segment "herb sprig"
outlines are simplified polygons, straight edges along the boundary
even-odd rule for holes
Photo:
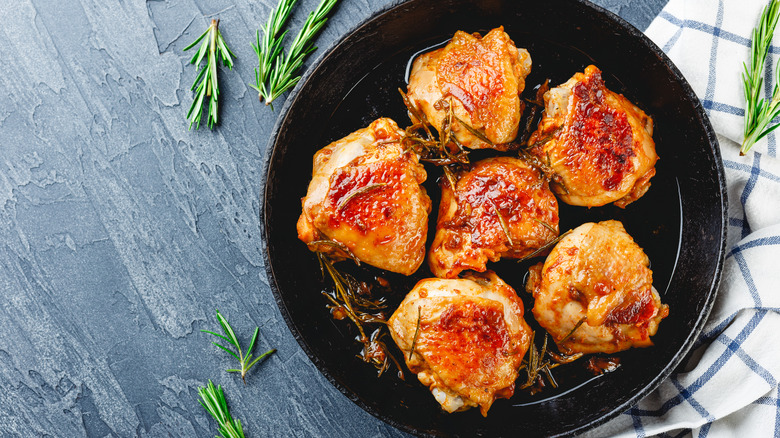
[[[232,417],[228,409],[226,400],[221,386],[214,387],[210,379],[206,387],[201,387],[197,390],[200,397],[199,403],[215,420],[219,427],[219,431],[223,438],[245,438],[242,426],[241,421]]]
[[[258,29],[256,37],[257,42],[253,47],[258,58],[258,66],[255,70],[255,75],[256,85],[249,84],[251,87],[258,91],[261,101],[268,92],[266,83],[276,60],[282,52],[283,48],[282,44],[285,36],[289,30],[282,31],[286,23],[297,0],[280,0],[279,4],[270,14],[267,22],[263,28],[263,37],[261,41],[260,36],[260,32]]]
[[[187,118],[190,122],[189,129],[194,124],[198,130],[203,111],[203,102],[208,96],[208,114],[207,121],[209,128],[213,129],[218,121],[218,103],[219,89],[217,75],[218,58],[222,60],[224,66],[232,70],[234,53],[228,48],[219,29],[219,19],[212,19],[210,27],[192,43],[183,49],[186,51],[202,41],[201,46],[189,62],[199,67],[205,56],[206,65],[202,66],[190,90],[195,90],[196,96],[187,114]]]
[[[364,346],[359,356],[364,362],[372,364],[377,370],[380,377],[393,363],[398,370],[399,378],[404,379],[402,368],[399,362],[390,352],[383,340],[386,333],[386,321],[384,312],[387,306],[384,298],[373,299],[369,286],[350,275],[341,272],[333,266],[333,260],[327,255],[322,252],[316,251],[323,277],[327,272],[334,284],[335,290],[329,293],[323,290],[322,294],[331,302],[328,306],[335,319],[349,318],[353,322],[359,333],[357,340]],[[369,335],[364,324],[382,324]]]
[[[256,327],[255,331],[245,356],[235,333],[235,332],[226,319],[216,310],[217,319],[224,331],[224,336],[214,332],[206,330],[201,331],[215,336],[224,340],[236,348],[236,352],[216,342],[213,342],[214,345],[226,351],[238,360],[240,365],[240,369],[227,369],[226,372],[235,372],[241,374],[242,381],[246,384],[245,376],[250,369],[261,360],[277,351],[272,349],[253,359],[252,352],[259,334],[259,327]]]
[[[760,96],[763,84],[764,65],[776,26],[780,17],[780,0],[773,0],[763,9],[758,25],[753,31],[751,46],[750,68],[743,62],[744,70],[742,76],[744,84],[744,96],[746,101],[744,139],[741,146],[740,155],[744,155],[751,149],[753,145],[780,125],[776,123],[771,126],[773,120],[780,115],[780,63],[778,63],[777,72],[771,99],[767,101]]]
[[[302,28],[294,39],[288,52],[281,56],[281,42],[286,32],[277,37],[278,33],[286,20],[292,7],[296,0],[280,0],[280,3],[272,14],[264,31],[264,40],[269,39],[269,45],[261,47],[259,39],[255,50],[258,57],[259,66],[256,72],[256,84],[251,87],[258,91],[260,100],[272,106],[273,101],[286,91],[295,86],[301,78],[298,72],[307,56],[317,49],[312,42],[329,18],[326,17],[339,0],[322,0],[314,11],[310,13]]]

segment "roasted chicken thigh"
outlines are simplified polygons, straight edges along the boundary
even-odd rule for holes
[[[417,375],[420,382],[429,388],[435,398],[447,412],[459,411],[478,406],[484,417],[497,398],[510,398],[513,394],[519,368],[530,342],[531,330],[523,318],[524,306],[515,291],[489,270],[485,275],[470,274],[461,279],[425,279],[420,281],[405,298],[388,322],[392,337],[403,353],[408,368]]]
[[[313,174],[306,196],[302,200],[303,211],[297,223],[298,237],[313,250],[329,253],[336,257],[354,256],[361,261],[381,269],[408,275],[416,271],[424,259],[428,215],[431,209],[431,201],[421,184],[426,178],[426,173],[417,156],[399,145],[404,133],[392,119],[380,118],[368,126],[330,144],[314,155]]]
[[[458,174],[454,191],[446,177],[442,179],[442,195],[435,237],[429,253],[429,266],[433,274],[441,278],[456,278],[462,270],[485,271],[487,261],[495,262],[502,258],[521,258],[530,254],[558,236],[558,208],[557,201],[541,172],[519,159],[508,157],[496,157],[478,161],[469,171]]]
[[[525,78],[531,71],[531,60],[527,50],[516,48],[514,43],[500,26],[481,37],[478,33],[470,34],[460,31],[456,32],[451,41],[443,48],[421,55],[414,61],[410,75],[407,95],[412,105],[416,106],[436,129],[440,131],[450,108],[456,118],[451,121],[451,130],[462,145],[473,149],[484,148],[507,149],[506,144],[514,140],[517,134],[522,105],[519,96],[525,88]],[[467,124],[485,136],[493,145],[483,141],[466,128],[463,123]]]
[[[649,268],[649,259],[626,231],[619,221],[610,220],[605,222],[583,224],[561,239],[544,262],[531,267],[526,289],[536,299],[532,311],[538,323],[548,331],[563,353],[612,353],[634,347],[645,347],[653,345],[650,337],[656,333],[660,321],[668,315],[668,306],[661,303],[659,295],[652,285],[652,272]]]
[[[605,88],[600,69],[592,65],[586,68],[584,73],[577,73],[567,82],[546,92],[544,96],[545,111],[537,130],[529,139],[532,153],[553,172],[552,188],[564,203],[574,205],[592,207],[613,203],[622,208],[644,195],[650,186],[650,178],[655,175],[655,164],[658,159],[653,138],[653,120],[624,97]]]

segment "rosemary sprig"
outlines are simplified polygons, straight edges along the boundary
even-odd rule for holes
[[[218,425],[220,434],[224,438],[245,438],[242,426],[241,421],[232,417],[228,409],[226,400],[221,386],[214,387],[210,379],[206,387],[201,387],[197,390],[200,397],[199,404],[214,418]]]
[[[254,87],[259,93],[260,99],[265,101],[266,105],[272,105],[273,101],[283,93],[297,84],[301,77],[297,73],[307,56],[317,49],[312,42],[326,22],[328,14],[336,4],[338,0],[321,0],[316,9],[310,13],[302,28],[296,36],[288,52],[283,56],[276,58],[268,76],[267,81]],[[268,64],[263,65],[264,61],[258,50],[258,58],[260,65],[260,69],[268,69]],[[293,0],[280,0],[284,3]]]
[[[201,68],[190,90],[195,90],[196,96],[187,114],[190,130],[194,123],[198,130],[203,111],[203,101],[208,97],[208,113],[207,122],[211,130],[218,121],[218,102],[219,90],[217,76],[217,70],[218,58],[222,60],[223,64],[232,70],[234,55],[227,46],[219,28],[219,19],[212,19],[209,28],[191,44],[184,49],[185,52],[202,41],[200,48],[189,62],[199,67],[205,56],[207,64]]]
[[[384,298],[373,299],[367,285],[359,281],[352,276],[341,272],[333,266],[333,261],[325,254],[321,252],[316,252],[323,275],[327,272],[334,284],[335,290],[332,294],[324,291],[321,293],[330,301],[329,307],[334,316],[340,319],[347,317],[352,321],[359,333],[357,340],[363,345],[361,354],[357,356],[367,363],[374,365],[380,377],[390,366],[391,362],[395,364],[402,379],[403,375],[402,369],[399,363],[382,340],[385,334],[386,320],[383,313],[387,306]],[[376,324],[383,324],[368,336],[364,324]]]
[[[266,83],[276,60],[283,50],[283,40],[288,31],[281,32],[284,26],[288,20],[293,7],[298,0],[280,0],[278,5],[270,14],[267,22],[263,28],[263,38],[261,41],[259,29],[256,35],[256,43],[253,47],[258,58],[258,66],[255,70],[256,85],[249,84],[251,87],[258,91],[260,100],[262,100],[263,96],[268,94]]]
[[[259,327],[256,327],[255,331],[245,356],[240,345],[235,332],[226,319],[216,310],[217,319],[221,326],[224,333],[224,336],[214,332],[206,330],[201,331],[215,336],[224,340],[236,348],[235,352],[231,349],[224,346],[216,342],[213,342],[214,345],[226,351],[238,360],[240,365],[240,369],[227,369],[226,372],[236,372],[241,374],[242,381],[246,384],[245,376],[250,369],[261,360],[277,351],[272,349],[253,359],[252,352],[259,334]]]
[[[544,386],[542,374],[553,388],[557,388],[557,383],[552,373],[552,369],[564,364],[572,362],[583,356],[582,352],[571,355],[563,355],[548,349],[548,334],[544,331],[544,339],[540,350],[535,344],[535,332],[531,332],[531,341],[527,352],[518,371],[526,370],[526,382],[517,387],[522,390],[530,388],[529,391],[532,396],[541,391]],[[573,333],[579,325],[571,332]]]
[[[310,251],[321,253],[322,252],[319,248],[320,245],[323,245],[331,247],[341,252],[344,257],[349,258],[355,262],[359,267],[361,264],[361,262],[347,246],[340,242],[328,239],[320,239],[322,240],[313,241],[306,244]]]
[[[771,99],[768,103],[760,94],[762,90],[764,69],[764,65],[776,26],[780,17],[780,0],[772,0],[763,10],[758,25],[753,31],[751,46],[750,69],[744,62],[742,78],[744,83],[744,96],[746,101],[744,139],[741,146],[740,155],[747,153],[754,144],[779,126],[779,124],[770,125],[775,118],[780,115],[780,62],[776,68],[777,73]]]
[[[537,383],[541,376],[540,373],[544,373],[553,387],[557,387],[557,383],[553,377],[550,369],[558,365],[553,363],[550,360],[545,358],[547,351],[547,335],[545,332],[543,344],[540,351],[535,344],[535,332],[531,333],[531,341],[528,349],[527,358],[524,358],[519,371],[525,370],[527,375],[526,382],[519,386],[519,389],[531,388],[531,396],[540,390]]]
[[[449,165],[464,165],[469,164],[469,152],[457,139],[452,130],[453,122],[458,122],[457,118],[453,113],[453,108],[447,99],[441,99],[435,103],[434,107],[440,110],[445,109],[447,112],[442,122],[438,140],[434,136],[430,128],[431,124],[426,117],[407,96],[400,87],[398,90],[411,116],[417,123],[405,129],[405,134],[401,142],[403,147],[419,155],[421,160],[446,168]],[[454,182],[451,173],[447,175],[445,169],[445,173],[450,183]]]

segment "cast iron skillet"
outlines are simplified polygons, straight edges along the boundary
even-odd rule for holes
[[[617,16],[582,0],[411,0],[380,11],[341,39],[311,68],[287,100],[273,134],[263,203],[267,270],[278,306],[294,336],[319,370],[348,397],[371,414],[403,430],[422,435],[484,436],[523,435],[573,435],[595,426],[624,411],[653,389],[679,365],[704,325],[715,296],[724,257],[726,208],[725,180],[716,138],[697,98],[673,63],[645,36]],[[590,209],[560,205],[561,231],[585,222],[609,219],[619,219],[651,259],[655,285],[670,308],[670,316],[662,322],[653,347],[620,353],[621,368],[595,379],[577,363],[554,370],[560,386],[533,397],[518,391],[511,400],[498,400],[484,419],[476,409],[451,415],[441,411],[431,395],[409,372],[403,382],[392,371],[377,379],[375,370],[354,356],[360,350],[349,322],[332,320],[320,292],[324,286],[315,257],[297,237],[295,226],[311,174],[312,158],[315,151],[382,116],[391,117],[404,127],[410,123],[396,88],[405,86],[405,72],[409,59],[419,51],[446,41],[456,30],[483,31],[502,25],[518,46],[530,50],[534,68],[527,81],[527,97],[533,95],[532,87],[549,77],[553,85],[560,84],[592,62],[602,70],[608,87],[625,95],[654,118],[659,164],[648,195],[623,210],[611,206]],[[390,280],[393,290],[387,297],[393,310],[417,280],[431,275],[425,266],[410,278],[380,272],[372,268],[355,268],[345,261],[337,266],[367,278],[379,274]],[[529,310],[532,304],[524,290],[524,276],[531,263],[503,261],[490,266],[522,296]],[[431,225],[435,223],[439,192],[435,182],[441,171],[429,165],[426,187],[434,202]]]

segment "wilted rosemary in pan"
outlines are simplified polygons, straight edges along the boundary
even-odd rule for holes
[[[196,96],[187,114],[190,130],[194,123],[198,130],[203,110],[202,105],[205,98],[208,97],[208,112],[207,123],[212,130],[218,121],[218,101],[219,89],[217,77],[217,67],[220,57],[224,66],[232,69],[234,55],[227,46],[219,30],[219,20],[212,19],[211,26],[183,51],[187,51],[199,42],[203,41],[198,51],[189,62],[199,67],[202,60],[206,57],[206,65],[202,67],[190,90],[195,90]]]
[[[525,115],[525,108],[528,108],[528,113],[525,117],[525,128],[522,132],[519,142],[522,146],[526,144],[534,130],[534,126],[538,125],[539,120],[544,109],[544,103],[543,96],[549,89],[549,78],[542,84],[537,86],[537,89],[534,100],[525,99],[525,102],[529,104],[521,111],[521,115]]]
[[[335,288],[333,292],[321,292],[330,301],[329,308],[335,319],[349,318],[356,327],[359,333],[358,341],[364,346],[358,358],[377,367],[379,377],[389,368],[392,362],[397,367],[400,377],[403,378],[403,372],[400,364],[390,352],[384,340],[386,333],[386,321],[384,312],[387,308],[384,298],[372,299],[370,288],[366,283],[359,281],[352,276],[341,272],[333,266],[333,261],[325,254],[321,252],[316,252],[323,275],[326,271],[334,283]],[[368,336],[365,324],[382,324],[377,328]]]
[[[568,363],[580,358],[584,354],[580,353],[568,356],[557,354],[547,349],[548,341],[548,335],[545,331],[543,343],[540,350],[535,343],[535,332],[532,332],[530,345],[527,354],[523,361],[519,371],[526,370],[526,382],[519,386],[518,389],[528,389],[529,393],[533,395],[541,391],[545,385],[543,375],[545,376],[547,381],[553,388],[557,388],[557,383],[552,374],[551,370],[563,364]],[[579,324],[572,331],[572,333],[578,328]]]
[[[453,122],[462,123],[453,113],[452,105],[446,100],[442,99],[435,103],[434,107],[439,110],[446,109],[447,114],[442,123],[442,128],[438,131],[441,133],[438,139],[434,135],[427,117],[413,104],[405,93],[399,88],[398,90],[410,114],[418,122],[405,129],[405,135],[400,144],[407,149],[412,150],[419,155],[421,160],[440,166],[459,165],[469,164],[468,151],[458,140],[452,129]],[[474,128],[468,127],[467,129],[472,130],[481,136]]]

